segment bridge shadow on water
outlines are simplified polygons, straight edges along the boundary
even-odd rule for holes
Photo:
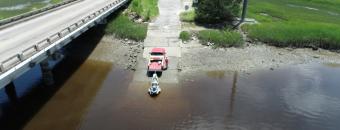
[[[44,86],[40,80],[41,76],[40,68],[38,65],[31,70],[27,72],[22,76],[15,81],[16,88],[17,92],[22,92],[22,94],[18,94],[18,100],[14,102],[10,102],[6,97],[7,96],[3,90],[0,91],[0,130],[12,130],[21,129],[25,126],[27,122],[31,120],[34,115],[39,112],[39,111],[50,99],[70,77],[86,60],[90,55],[104,35],[105,25],[98,25],[92,28],[82,35],[75,39],[62,50],[65,55],[64,59],[56,63],[53,69],[53,72],[55,83],[53,86]],[[25,83],[34,77],[39,80],[32,84]]]

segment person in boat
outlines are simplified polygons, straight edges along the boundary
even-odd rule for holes
[[[155,79],[153,82],[152,80],[151,87],[149,89],[149,94],[152,95],[158,95],[161,91],[161,90],[157,81]]]
[[[159,86],[158,77],[156,73],[154,73],[152,79],[151,83],[151,87],[149,89],[149,94],[154,95],[155,94],[159,94],[161,90]]]

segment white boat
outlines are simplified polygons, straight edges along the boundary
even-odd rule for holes
[[[153,75],[151,83],[151,87],[148,89],[148,93],[152,96],[158,95],[161,91],[161,88],[159,86],[158,77],[156,73],[154,74]]]

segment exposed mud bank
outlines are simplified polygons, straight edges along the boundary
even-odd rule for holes
[[[245,47],[241,48],[223,48],[213,49],[209,47],[201,45],[197,40],[182,45],[182,56],[180,64],[181,68],[184,72],[187,71],[204,70],[206,71],[215,70],[236,71],[249,72],[261,69],[268,69],[273,70],[280,67],[290,65],[302,64],[313,63],[340,63],[340,54],[326,50],[321,49],[314,51],[311,49],[305,49],[279,48],[261,44],[249,44]]]
[[[136,69],[137,61],[137,57],[143,50],[143,43],[141,42],[137,42],[126,39],[118,39],[111,35],[105,35],[100,41],[95,49],[91,55],[90,55],[89,59],[112,63],[118,66],[119,67],[124,68],[130,70],[134,70]]]

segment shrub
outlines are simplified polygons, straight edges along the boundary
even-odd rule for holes
[[[196,13],[197,17],[196,18],[197,22],[204,23],[219,23],[227,21],[231,22],[234,18],[234,17],[238,15],[240,10],[240,2],[241,4],[242,0],[199,0],[199,2],[197,6]]]
[[[190,33],[187,31],[182,31],[180,34],[179,38],[183,41],[189,41],[191,36],[190,37]]]
[[[129,7],[130,10],[137,13],[140,17],[141,15],[145,20],[149,20],[149,19],[153,18],[159,14],[158,5],[158,0],[132,0],[132,2]]]
[[[130,21],[128,17],[122,14],[118,14],[118,16],[114,19],[108,23],[107,27],[105,30],[105,32],[109,34],[113,34],[118,37],[121,38],[127,38],[138,41],[142,41],[146,38],[147,30],[147,25],[145,24],[140,24]]]
[[[183,12],[180,14],[180,20],[184,22],[194,22],[196,15],[194,10],[191,11]]]
[[[233,47],[238,47],[242,46],[244,42],[241,35],[237,32],[228,30],[219,31],[221,30],[202,30],[204,31],[199,31],[198,35],[198,39],[205,44],[208,42],[210,42],[214,43],[214,46],[217,47],[230,47],[235,46]]]

